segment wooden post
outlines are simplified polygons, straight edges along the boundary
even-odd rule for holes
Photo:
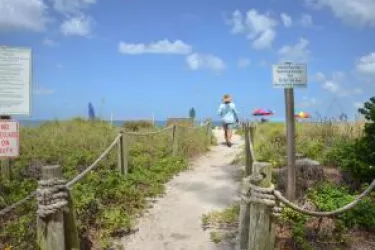
[[[253,146],[254,148],[255,144],[255,125],[251,124],[250,125],[250,139],[251,143]]]
[[[121,136],[118,142],[118,168],[121,174],[124,175],[128,173],[128,150],[127,139],[126,134],[122,131],[120,132]]]
[[[1,175],[4,180],[11,180],[12,176],[11,175],[11,161],[8,157],[8,159],[1,159]],[[5,121],[9,121],[11,120],[11,116],[6,115],[2,115],[1,117],[0,115],[0,120]]]
[[[250,203],[243,199],[241,199],[240,206],[239,227],[239,238],[237,244],[236,250],[246,250],[248,246],[249,238],[250,215]],[[249,176],[248,176],[243,179],[241,187],[241,196],[247,196],[247,193],[246,193],[249,189]],[[245,123],[244,126],[246,126]]]
[[[245,172],[246,176],[248,176],[252,174],[252,167],[253,163],[251,154],[250,141],[250,131],[249,124],[250,123],[246,122],[243,124],[243,128],[245,132]]]
[[[51,215],[44,219],[37,217],[37,240],[40,250],[66,250],[65,238],[64,227],[64,216],[62,210]],[[42,169],[42,180],[62,179],[62,168],[58,165],[54,166],[44,166]]]
[[[68,205],[68,209],[64,214],[64,231],[66,247],[67,250],[80,250],[80,245],[78,233],[77,225],[75,217],[75,211],[73,201],[71,194],[71,192],[69,189],[68,194],[68,199],[67,197]]]
[[[209,148],[211,144],[212,129],[212,125],[211,121],[208,121],[207,126],[206,134],[207,144]]]
[[[255,202],[250,202],[250,215],[249,238],[247,250],[269,250],[274,249],[274,239],[275,235],[274,231],[275,229],[272,217],[271,216],[272,212],[272,208],[264,204],[259,203]],[[270,163],[256,162],[254,164],[254,174],[260,174],[265,177],[257,184],[253,183],[253,185],[256,185],[260,187],[267,188],[271,187],[272,173],[272,166]]]
[[[295,155],[295,129],[294,106],[294,92],[293,88],[285,88],[284,91],[285,96],[286,116],[287,140],[287,156],[288,160],[287,185],[286,195],[288,199],[292,201],[295,199],[296,187],[296,178]]]
[[[173,147],[172,151],[173,150],[172,154],[173,156],[177,156],[178,155],[179,143],[179,130],[177,125],[173,125],[173,142],[172,142]]]

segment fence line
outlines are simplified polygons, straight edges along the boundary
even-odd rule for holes
[[[62,179],[62,171],[60,166],[46,166],[42,168],[43,179],[38,181],[39,187],[34,191],[24,198],[5,208],[0,211],[0,218],[4,216],[36,197],[38,202],[38,223],[44,225],[44,228],[50,226],[53,228],[49,231],[42,230],[38,227],[38,233],[37,240],[41,249],[46,250],[57,250],[62,249],[61,246],[57,246],[54,242],[57,229],[60,239],[64,234],[59,231],[69,228],[69,232],[65,234],[68,237],[62,245],[72,247],[66,249],[75,249],[78,237],[74,216],[74,212],[72,208],[72,199],[70,190],[75,184],[81,180],[99,164],[111,151],[117,145],[119,148],[118,154],[119,158],[119,169],[121,174],[127,174],[128,159],[127,155],[129,148],[125,145],[127,136],[145,136],[159,134],[173,129],[173,156],[178,155],[179,139],[180,133],[176,132],[183,126],[177,125],[173,125],[157,131],[147,132],[127,132],[121,131],[113,141],[91,165],[68,182]],[[207,143],[211,144],[211,136],[210,129],[213,124],[209,121],[201,125],[188,128],[193,130],[207,127],[206,134]],[[58,215],[68,219],[59,220],[60,227],[51,226],[51,215]]]
[[[245,138],[246,162],[252,162],[252,173],[244,178],[242,182],[240,211],[239,222],[239,233],[236,245],[236,250],[269,250],[274,249],[277,219],[281,215],[282,209],[286,206],[294,210],[307,215],[319,217],[333,217],[352,209],[358,202],[369,194],[375,187],[375,181],[374,179],[364,192],[359,195],[350,203],[336,210],[325,212],[313,211],[302,208],[290,201],[282,195],[280,191],[276,190],[272,182],[272,165],[269,163],[255,161],[254,150],[250,146],[253,144],[249,138],[250,130],[249,124],[242,126],[245,130]]]

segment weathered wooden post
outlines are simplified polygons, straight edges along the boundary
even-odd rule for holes
[[[248,176],[252,174],[252,164],[253,164],[251,152],[250,143],[250,138],[249,134],[250,132],[249,128],[249,124],[250,123],[246,122],[243,124],[243,128],[245,133],[245,168],[246,176]]]
[[[128,147],[127,142],[128,142],[126,134],[122,131],[120,132],[121,136],[118,142],[118,168],[121,174],[124,175],[128,173]]]
[[[273,197],[272,172],[272,166],[270,163],[256,162],[254,164],[254,173],[250,177],[250,186],[250,217],[249,238],[247,250],[274,250],[274,243],[275,231],[274,222],[272,216],[272,210],[275,203]]]
[[[250,140],[253,147],[255,146],[255,136],[256,128],[254,124],[250,124]]]
[[[212,129],[212,124],[211,120],[208,120],[207,125],[206,135],[207,141],[207,145],[209,146],[211,145]]]
[[[172,150],[172,154],[173,156],[177,156],[178,155],[179,145],[179,132],[178,125],[174,124],[176,125],[173,125],[173,139],[172,146],[173,146]]]
[[[248,246],[249,236],[250,214],[250,204],[247,199],[249,194],[248,193],[250,187],[249,183],[250,183],[249,175],[243,179],[241,187],[241,200],[240,205],[239,226],[239,237],[237,243],[236,250],[246,250]]]
[[[59,183],[62,179],[62,171],[61,166],[58,165],[54,166],[46,166],[42,168],[42,179],[39,183],[39,187],[37,191],[38,207],[37,216],[37,240],[40,250],[66,250],[65,234],[64,229],[64,216],[63,211],[66,207],[67,203],[66,199],[67,195],[63,182],[59,186]]]
[[[286,194],[289,200],[294,200],[296,192],[296,176],[295,153],[295,129],[294,106],[294,92],[293,88],[284,88],[285,96],[286,115],[287,139],[287,157],[288,161],[287,178],[287,187]]]
[[[74,205],[72,197],[71,192],[72,191],[68,190],[68,195],[67,199],[68,205],[68,210],[64,212],[64,229],[66,248],[68,250],[80,250],[80,245],[77,226],[75,215]]]

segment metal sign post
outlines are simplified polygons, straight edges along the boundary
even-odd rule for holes
[[[287,171],[287,182],[286,195],[289,200],[295,200],[296,196],[296,177],[295,154],[295,128],[294,105],[294,87],[306,87],[307,83],[307,73],[306,65],[300,64],[285,63],[283,64],[273,66],[273,86],[280,88],[280,87],[284,88],[285,104],[286,117],[287,147],[288,170]]]

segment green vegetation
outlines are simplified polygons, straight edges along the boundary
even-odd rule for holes
[[[215,243],[219,243],[225,240],[229,240],[235,238],[235,232],[221,231],[219,229],[227,229],[229,228],[236,229],[240,210],[240,204],[233,204],[233,205],[223,210],[213,211],[207,214],[202,215],[202,225],[204,228],[209,227],[215,229],[210,234],[211,240]]]
[[[328,179],[323,183],[316,183],[315,187],[309,190],[304,199],[298,202],[311,205],[313,209],[321,211],[330,211],[344,206],[352,201],[354,197],[363,191],[367,184],[375,178],[375,97],[367,101],[359,111],[366,119],[365,123],[332,123],[328,122],[315,124],[307,123],[296,123],[296,148],[298,153],[320,162],[324,165],[325,169],[329,168],[338,173],[339,180],[332,180]],[[360,231],[375,232],[375,196],[370,196],[361,201],[355,208],[332,219],[328,218],[319,219],[303,215],[288,208],[284,209],[279,226],[281,230],[286,228],[289,232],[295,245],[300,249],[317,249],[315,245],[322,241],[329,242],[331,248],[345,249],[350,241],[351,232]],[[256,125],[255,142],[255,153],[258,161],[271,162],[275,168],[286,166],[286,142],[285,125],[281,123],[264,123]],[[238,130],[238,134],[243,136],[244,131]],[[239,157],[240,162],[244,163],[244,157]]]
[[[139,120],[135,121],[128,121],[124,122],[123,127],[126,131],[128,131],[137,132],[143,130],[147,130],[154,129],[154,126],[152,122],[151,121],[143,120]]]
[[[131,231],[133,227],[134,218],[140,215],[147,206],[146,198],[161,195],[164,191],[164,184],[177,173],[187,168],[187,158],[201,153],[207,150],[205,138],[206,128],[202,127],[193,131],[186,131],[181,137],[181,155],[177,157],[171,157],[172,130],[163,133],[150,136],[130,136],[129,171],[128,176],[121,176],[117,169],[117,150],[113,150],[97,167],[73,188],[73,197],[75,205],[79,231],[82,242],[92,239],[104,248],[109,247],[110,237],[122,235]],[[110,145],[117,135],[117,129],[102,121],[85,121],[81,119],[76,119],[71,121],[61,122],[51,122],[44,124],[38,128],[22,128],[21,133],[21,156],[12,163],[13,181],[0,180],[0,209],[21,199],[36,189],[41,167],[48,164],[61,164],[64,176],[68,181],[95,161],[100,154]],[[35,213],[36,205],[34,200],[14,211],[5,219],[4,230],[0,230],[0,242],[15,249],[36,249],[35,242]],[[124,127],[132,131],[143,130],[147,128],[154,129],[146,122],[127,122]]]

